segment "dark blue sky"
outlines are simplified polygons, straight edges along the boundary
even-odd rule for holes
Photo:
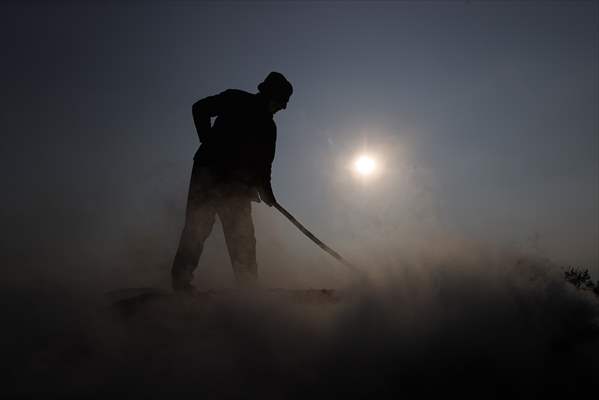
[[[335,247],[351,254],[357,242],[374,249],[410,246],[434,248],[455,241],[478,242],[540,254],[560,262],[599,268],[599,10],[596,2],[406,2],[220,3],[166,2],[114,4],[3,5],[0,19],[2,48],[2,172],[6,190],[2,200],[2,217],[14,238],[84,236],[99,246],[109,246],[132,230],[165,227],[165,254],[173,251],[182,219],[189,172],[197,145],[191,114],[192,102],[231,87],[252,91],[271,69],[284,73],[296,88],[286,111],[276,114],[279,137],[272,184],[280,201]],[[290,252],[317,251],[262,206],[255,207],[259,244],[273,240]],[[384,174],[369,182],[357,182],[345,166],[365,146],[385,164]]]

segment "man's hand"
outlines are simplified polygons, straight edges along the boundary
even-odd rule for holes
[[[258,190],[259,194],[262,201],[269,206],[273,206],[276,202],[276,200],[270,183],[268,183],[263,186],[259,187]]]

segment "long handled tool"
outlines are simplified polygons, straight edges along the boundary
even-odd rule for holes
[[[354,272],[359,272],[355,265],[352,264],[346,260],[338,253],[325,244],[300,223],[297,219],[278,203],[276,202],[272,205],[301,231],[305,235],[315,243],[322,249],[339,261],[341,263],[352,270]]]

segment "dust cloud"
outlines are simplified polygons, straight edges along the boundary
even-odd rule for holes
[[[26,241],[15,225],[11,241],[4,241],[5,269],[14,273],[2,283],[3,359],[8,368],[8,394],[25,396],[44,395],[103,398],[115,394],[137,397],[170,397],[174,395],[196,395],[221,398],[379,397],[453,395],[475,398],[538,397],[557,394],[570,395],[597,388],[599,303],[592,293],[578,291],[564,280],[562,268],[545,259],[434,235],[426,245],[405,242],[403,247],[376,236],[369,242],[341,242],[341,247],[366,273],[358,279],[319,253],[300,255],[290,247],[284,252],[278,245],[285,241],[284,221],[264,218],[268,210],[256,208],[257,230],[266,229],[280,239],[259,244],[263,290],[238,292],[230,287],[230,266],[218,247],[221,233],[215,230],[213,247],[196,274],[196,283],[204,295],[195,297],[164,295],[143,299],[124,307],[107,294],[113,289],[148,286],[166,288],[170,258],[176,241],[178,226],[172,217],[179,211],[166,212],[159,229],[144,226],[122,232],[118,239],[99,241],[98,237],[111,237],[107,232],[86,235],[49,236],[40,228],[41,239]],[[326,294],[317,291],[323,288],[335,290]]]

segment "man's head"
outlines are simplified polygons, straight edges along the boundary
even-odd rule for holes
[[[258,85],[258,91],[268,99],[268,103],[269,111],[274,114],[281,109],[285,109],[293,90],[293,88],[289,81],[280,73],[276,72],[271,72],[262,83]]]

